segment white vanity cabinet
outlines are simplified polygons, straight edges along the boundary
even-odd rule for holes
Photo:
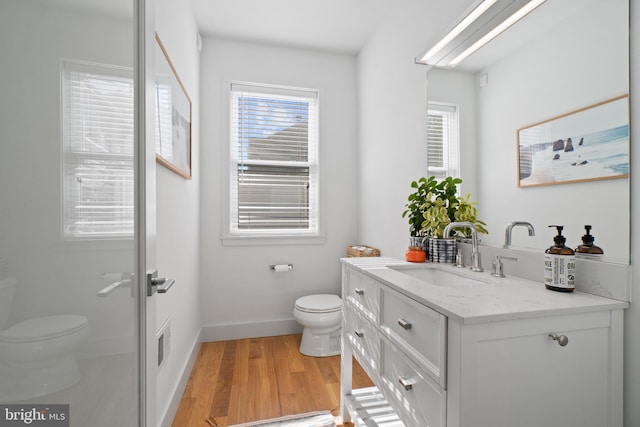
[[[500,299],[504,306],[498,307],[495,295],[503,291],[502,282],[493,285],[491,297],[475,293],[459,306],[448,305],[448,299],[463,300],[465,294],[447,295],[438,289],[417,288],[416,282],[378,265],[357,266],[357,261],[343,261],[343,297],[345,314],[343,325],[343,368],[341,382],[343,421],[352,420],[357,425],[413,426],[420,427],[589,427],[622,427],[622,352],[623,310],[627,303],[584,294],[558,294],[545,290],[539,293],[536,313],[520,311],[517,301],[513,303],[515,308],[506,307],[505,301],[519,298],[517,281],[503,292],[513,295]],[[375,384],[373,389],[351,390],[351,355],[358,360]],[[479,304],[496,305],[489,309],[469,309],[474,300]],[[522,292],[525,306],[533,299],[525,287]]]

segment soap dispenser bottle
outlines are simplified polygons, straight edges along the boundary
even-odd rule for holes
[[[554,245],[548,248],[545,252],[545,276],[544,280],[546,288],[551,290],[565,292],[573,292],[575,288],[575,252],[570,248],[565,245],[566,238],[562,235],[563,226],[553,225],[548,227],[555,227],[558,233],[554,238]]]
[[[604,254],[603,250],[599,247],[593,244],[594,238],[590,233],[592,226],[590,225],[585,225],[586,234],[582,236],[582,240],[583,244],[579,245],[575,250],[576,253],[597,254]]]

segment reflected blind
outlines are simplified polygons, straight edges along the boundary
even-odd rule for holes
[[[231,232],[256,234],[265,233],[288,233],[297,234],[318,232],[318,171],[317,158],[318,136],[317,118],[318,114],[318,91],[292,89],[280,87],[232,83],[231,88],[231,201],[230,206]]]
[[[458,123],[457,110],[455,106],[440,104],[429,104],[428,109],[428,174],[434,176],[439,179],[445,178],[448,176],[458,177]]]
[[[63,231],[65,238],[113,238],[133,236],[134,216],[134,112],[133,108],[134,90],[131,72],[121,69],[65,62],[63,76]]]

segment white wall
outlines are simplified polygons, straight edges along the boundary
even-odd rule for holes
[[[406,1],[399,4],[397,10],[366,44],[358,58],[358,75],[360,126],[359,152],[360,162],[360,178],[359,199],[360,211],[359,226],[360,240],[364,243],[380,248],[383,256],[403,257],[409,243],[409,227],[407,221],[401,217],[408,195],[411,191],[410,182],[427,175],[426,163],[427,153],[426,123],[427,111],[427,75],[425,67],[414,64],[414,58],[425,52],[431,40],[426,36],[436,27],[444,31],[446,26],[468,7],[470,1]],[[472,164],[463,165],[464,192],[471,192],[474,172]]]
[[[201,304],[205,341],[286,333],[300,330],[292,316],[295,298],[314,293],[339,293],[341,277],[339,258],[345,255],[347,246],[356,243],[358,218],[357,191],[356,64],[354,56],[300,50],[210,38],[205,38],[203,45],[201,72],[202,121],[201,172]],[[292,244],[249,246],[224,246],[220,239],[224,229],[222,214],[229,206],[225,194],[228,170],[229,112],[229,84],[231,80],[254,82],[316,89],[320,90],[320,207],[322,232],[326,237],[325,241],[315,244]],[[291,263],[294,267],[291,272],[275,274],[269,270],[269,264]]]
[[[197,48],[197,29],[189,0],[156,0],[156,30],[192,102],[192,180],[186,180],[160,165],[156,167],[157,181],[157,225],[156,260],[160,276],[173,278],[177,281],[168,293],[156,296],[156,329],[160,328],[166,320],[170,318],[170,351],[165,357],[165,362],[159,370],[156,381],[156,405],[161,425],[170,425],[182,395],[199,343],[199,335],[202,323],[200,312],[199,248],[200,244],[200,204],[199,200],[201,172],[200,155],[200,57]]]

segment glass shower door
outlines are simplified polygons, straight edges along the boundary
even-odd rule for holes
[[[139,395],[138,302],[133,275],[136,264],[134,169],[134,0],[3,0],[0,4],[0,168],[0,408],[0,420],[35,408],[38,413],[61,417],[71,426],[136,426],[140,417]]]

